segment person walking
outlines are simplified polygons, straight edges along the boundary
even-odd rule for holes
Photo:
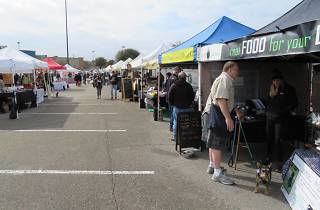
[[[165,84],[165,92],[167,92],[166,99],[167,103],[168,103],[170,118],[170,123],[169,128],[172,133],[173,130],[173,106],[170,104],[169,99],[169,95],[168,93],[171,87],[178,78],[178,74],[181,72],[181,68],[179,67],[175,67],[173,70],[173,74],[168,78]]]
[[[274,70],[274,74],[272,78],[272,82],[269,93],[269,102],[266,108],[266,114],[267,118],[266,129],[268,143],[267,154],[267,160],[274,162],[273,166],[276,172],[281,172],[283,161],[282,159],[283,153],[282,149],[283,145],[282,141],[286,134],[287,130],[286,126],[290,118],[291,114],[298,105],[298,100],[296,94],[295,88],[288,84],[284,79],[283,75],[278,70]]]
[[[102,77],[103,76],[99,75],[94,79],[94,86],[96,87],[97,91],[97,99],[101,99],[101,95],[103,84]]]
[[[111,94],[111,100],[115,99],[114,98],[114,96],[116,100],[117,99],[118,83],[118,74],[114,71],[112,71],[112,74],[110,76]]]
[[[178,74],[178,80],[174,82],[174,83],[170,88],[168,95],[169,101],[173,108],[173,135],[171,139],[171,140],[176,141],[177,127],[177,118],[179,113],[185,112],[189,112],[193,111],[192,105],[194,100],[195,95],[192,86],[188,83],[186,81],[186,75],[183,71]]]
[[[213,120],[220,121],[215,123],[215,128],[210,128],[208,132],[207,142],[209,149],[209,158],[210,162],[207,171],[209,174],[213,174],[212,176],[212,180],[226,185],[230,185],[234,184],[234,180],[228,177],[225,173],[221,168],[222,149],[225,144],[229,134],[234,130],[234,123],[230,115],[230,114],[234,107],[234,81],[238,76],[240,72],[238,64],[232,61],[230,61],[225,63],[223,67],[223,71],[219,77],[217,77],[213,83],[205,108],[204,113],[208,113],[210,119],[207,121]],[[213,115],[218,116],[219,119],[214,119]],[[217,124],[219,126],[217,129]]]
[[[83,75],[83,84],[86,85],[87,75],[85,72]]]

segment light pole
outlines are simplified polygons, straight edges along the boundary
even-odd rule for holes
[[[68,19],[67,4],[67,0],[65,0],[65,19],[66,23],[65,21],[66,31],[66,46],[67,50],[66,48],[67,52],[67,64],[69,64],[69,44],[68,29]]]
[[[95,53],[95,51],[94,50],[90,51],[92,52],[92,64],[94,68]]]
[[[20,42],[18,40],[17,44],[18,46],[18,50],[20,50]]]

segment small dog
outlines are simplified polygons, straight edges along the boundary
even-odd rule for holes
[[[259,192],[259,186],[261,183],[265,185],[266,186],[265,193],[266,194],[268,195],[270,192],[270,187],[272,175],[272,163],[269,163],[265,161],[264,162],[260,161],[261,162],[257,162],[257,167],[256,182],[256,186],[254,192],[257,193]]]

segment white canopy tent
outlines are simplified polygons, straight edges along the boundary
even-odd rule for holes
[[[143,55],[140,54],[140,55],[130,62],[132,68],[134,69],[138,69],[142,67],[142,63]]]
[[[78,73],[81,71],[73,67],[68,64],[66,64],[65,67],[66,67],[66,71],[69,73]]]
[[[127,59],[127,60],[123,62],[121,66],[121,70],[123,70],[127,69],[127,65],[133,60],[130,58]]]
[[[33,64],[30,62],[20,61],[4,56],[0,55],[0,73],[6,73],[10,74],[19,73],[33,73]]]
[[[27,63],[33,65],[33,70],[42,69],[46,69],[48,68],[48,64],[47,63],[32,57],[20,51],[10,47],[7,47],[0,50],[0,55],[3,56],[7,57],[16,61]]]
[[[112,65],[112,69],[119,70],[120,70],[121,67],[124,61],[121,60],[116,63],[117,64]]]
[[[105,72],[110,72],[112,69],[112,65],[107,66],[105,69],[102,70]]]
[[[147,69],[156,69],[159,63],[158,62],[158,56],[162,53],[170,49],[171,47],[171,45],[169,44],[163,44],[157,47],[157,48],[147,55],[142,58],[142,66]]]

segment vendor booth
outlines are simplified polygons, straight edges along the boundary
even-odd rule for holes
[[[161,87],[159,88],[157,71],[160,69],[158,57],[160,54],[170,49],[171,44],[165,44],[165,43],[160,45],[155,49],[148,54],[144,56],[135,63],[131,63],[135,68],[138,64],[140,68],[140,76],[139,80],[137,77],[134,88],[137,89],[138,94],[140,102],[140,106],[141,108],[146,106],[148,109],[153,111],[154,108],[157,108],[158,94],[158,89],[161,89]],[[165,100],[162,96],[164,104]],[[164,76],[159,77],[164,79]]]
[[[59,91],[66,90],[67,88],[67,82],[64,80],[63,80],[61,76],[58,72],[65,71],[66,71],[67,68],[64,66],[57,63],[54,59],[50,58],[46,58],[42,60],[47,63],[50,71],[49,78],[50,84],[52,84],[53,90],[58,92],[56,94],[57,97]],[[56,76],[56,79],[54,79],[54,76]]]
[[[67,84],[75,84],[75,75],[81,73],[81,71],[73,67],[68,64],[65,65],[66,70],[58,70],[58,72],[61,76],[63,81],[66,81]]]
[[[3,106],[5,104],[10,105],[11,111],[10,118],[15,119],[18,117],[17,111],[25,108],[27,103],[31,103],[31,107],[35,107],[41,101],[41,89],[38,89],[35,82],[36,76],[36,70],[45,69],[48,67],[45,63],[30,56],[22,52],[12,48],[7,47],[0,50],[1,61],[0,62],[0,73],[2,73],[3,80],[7,88],[3,89],[0,94],[1,102],[1,112],[5,111]]]
[[[169,68],[175,66],[179,66],[183,68],[186,73],[188,77],[188,82],[191,83],[195,91],[197,91],[198,87],[201,86],[201,82],[199,82],[201,73],[198,72],[201,71],[201,63],[197,62],[198,48],[201,46],[216,43],[221,43],[225,42],[241,37],[251,34],[256,31],[248,27],[225,16],[216,21],[211,25],[196,35],[179,45],[163,53],[159,57],[159,63],[162,69]],[[203,99],[200,91],[198,95],[199,100]]]
[[[273,72],[276,69],[281,72],[286,82],[294,87],[298,100],[298,105],[288,121],[285,135],[281,138],[281,143],[278,147],[283,149],[283,159],[287,159],[292,154],[294,149],[306,147],[310,149],[297,150],[292,157],[289,166],[284,167],[284,184],[282,191],[293,209],[315,209],[319,208],[318,202],[320,195],[318,191],[311,187],[313,183],[319,181],[319,166],[313,164],[319,164],[320,154],[315,145],[320,144],[319,137],[320,124],[319,111],[320,113],[318,86],[319,82],[318,71],[318,63],[320,63],[320,16],[318,10],[320,2],[316,0],[305,0],[276,20],[249,36],[221,44],[215,44],[202,47],[197,59],[201,62],[201,93],[203,97],[199,107],[203,107],[209,94],[212,83],[217,76],[221,73],[224,62],[231,60],[235,61],[239,64],[241,75],[235,82],[235,95],[237,104],[245,108],[247,112],[243,125],[249,141],[257,141],[266,142],[266,118],[264,114],[266,109]],[[313,177],[307,180],[306,176]]]

